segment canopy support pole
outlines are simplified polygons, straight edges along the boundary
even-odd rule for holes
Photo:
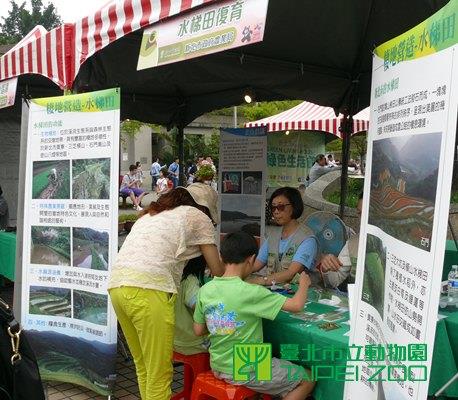
[[[176,137],[178,147],[179,169],[179,185],[184,187],[186,182],[185,177],[185,163],[184,156],[185,158],[184,149],[184,129],[181,125],[177,127],[176,132],[177,136]]]
[[[347,195],[348,177],[348,167],[350,151],[350,138],[353,131],[353,116],[346,111],[342,120],[340,129],[343,137],[342,156],[342,166],[340,188],[340,200],[339,215],[342,220],[344,219],[345,209],[345,203]]]

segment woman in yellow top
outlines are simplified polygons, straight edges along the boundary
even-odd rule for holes
[[[174,306],[176,295],[187,260],[203,255],[212,273],[219,277],[223,272],[215,242],[215,231],[212,222],[217,223],[217,195],[209,186],[202,184],[192,184],[186,189],[179,187],[161,196],[156,203],[152,203],[134,225],[119,252],[112,269],[109,284],[109,291],[113,306],[135,362],[140,392],[142,400],[165,400],[170,398],[173,372],[172,360],[175,317]]]

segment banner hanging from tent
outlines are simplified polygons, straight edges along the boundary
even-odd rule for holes
[[[357,381],[346,382],[345,399],[426,400],[436,327],[446,238],[452,175],[451,162],[454,158],[458,97],[458,59],[457,55],[458,21],[455,17],[458,1],[452,0],[448,5],[416,27],[376,49],[373,65],[367,167],[355,293],[355,307],[352,315],[350,341],[355,351],[358,346],[363,349],[358,360],[348,362],[347,368],[357,362],[361,375]],[[443,376],[444,383],[453,377]]]
[[[117,322],[107,292],[107,282],[111,264],[117,252],[117,238],[120,89],[111,89],[92,93],[30,100],[29,112],[24,217],[22,294],[22,325],[29,332],[43,380],[48,380],[69,382],[83,386],[106,396],[112,393],[115,381]]]
[[[138,62],[137,70],[141,70],[210,54],[259,42],[263,40],[268,4],[268,0],[225,0],[200,8],[195,11],[169,19],[162,23],[154,25],[144,31]]]
[[[288,136],[281,132],[268,134],[267,160],[268,170],[268,186],[274,188],[286,186],[298,187],[301,184],[305,184],[308,173],[315,160],[316,156],[325,152],[325,134],[316,132],[309,132],[291,131]]]
[[[219,186],[219,195],[221,218],[220,233],[225,234],[242,230],[258,237],[264,237],[265,214],[266,176],[266,158],[267,138],[266,127],[256,128],[222,129],[220,135]]]

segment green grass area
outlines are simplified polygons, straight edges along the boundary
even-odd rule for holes
[[[454,191],[452,191],[451,196],[451,204],[458,204],[458,190]]]
[[[44,189],[48,186],[48,178],[49,170],[47,170],[33,177],[33,181],[32,196],[33,199],[39,198],[39,196]]]
[[[360,194],[363,190],[364,186],[364,179],[355,179],[349,178],[348,183],[346,200],[345,205],[352,208],[356,208]],[[324,198],[329,202],[340,205],[340,189],[330,194]]]
[[[55,246],[49,245],[44,245],[46,246],[53,250],[55,252],[66,258],[70,261],[70,246],[69,246],[65,248],[66,249]]]

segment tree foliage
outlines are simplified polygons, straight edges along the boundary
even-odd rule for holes
[[[55,7],[52,3],[44,6],[42,0],[31,0],[31,12],[26,7],[26,3],[18,4],[14,0],[10,0],[10,6],[11,8],[7,17],[2,17],[3,22],[0,25],[0,44],[14,44],[18,42],[30,32],[36,25],[42,25],[45,29],[50,30],[58,26],[62,23],[61,17],[59,16]]]

